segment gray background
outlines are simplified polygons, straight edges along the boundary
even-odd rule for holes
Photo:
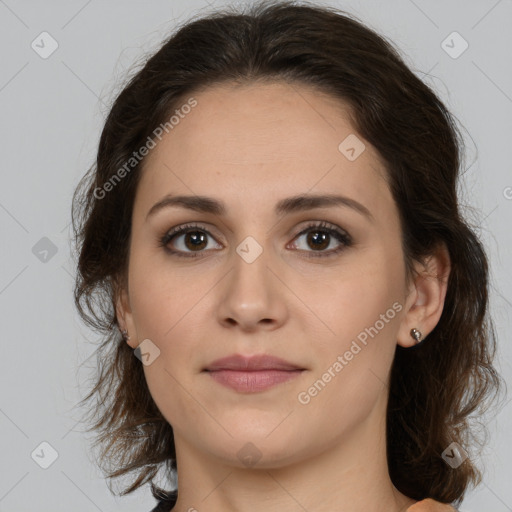
[[[153,51],[175,25],[194,14],[224,5],[221,0],[208,4],[203,0],[143,1],[55,0],[45,2],[0,0],[0,43],[1,47],[0,90],[2,156],[0,198],[1,257],[0,298],[2,341],[0,407],[0,511],[118,511],[149,512],[154,503],[147,488],[125,498],[112,496],[90,453],[91,437],[78,422],[82,412],[74,406],[86,394],[95,365],[95,335],[80,322],[72,304],[73,264],[69,248],[71,195],[80,177],[92,163],[105,114],[129,67],[147,52]],[[471,218],[490,253],[492,269],[492,309],[500,342],[498,367],[510,383],[512,373],[510,336],[512,299],[512,276],[509,266],[512,250],[512,179],[510,155],[512,140],[512,74],[511,70],[512,30],[512,4],[511,0],[453,1],[398,0],[394,1],[339,1],[326,2],[355,14],[398,45],[416,74],[431,84],[466,129],[467,158],[462,200],[475,208]],[[491,439],[483,454],[484,483],[466,497],[462,511],[512,512],[512,403],[507,403],[498,416],[488,423]],[[441,43],[455,30],[470,44],[467,50],[455,59],[448,55]],[[56,51],[44,60],[30,45],[45,30],[59,43]],[[47,469],[41,468],[30,455],[46,440],[59,455]],[[447,39],[453,51],[461,50],[460,41]]]

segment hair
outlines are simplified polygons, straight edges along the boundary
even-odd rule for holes
[[[460,504],[469,484],[477,485],[483,480],[470,447],[483,444],[472,421],[472,414],[486,412],[503,383],[493,363],[496,349],[495,327],[488,311],[488,260],[481,242],[461,213],[457,195],[464,142],[453,116],[433,91],[408,68],[395,46],[353,16],[331,7],[284,1],[250,4],[245,11],[228,8],[185,22],[147,59],[114,100],[101,133],[96,161],[82,178],[73,195],[72,218],[78,264],[73,298],[83,320],[103,336],[98,348],[96,384],[81,403],[97,397],[90,410],[95,419],[96,443],[102,447],[100,464],[110,480],[134,472],[133,483],[120,494],[125,495],[150,482],[153,496],[168,506],[175,503],[177,490],[165,491],[153,483],[160,468],[169,476],[177,472],[173,430],[151,398],[140,362],[119,332],[115,306],[118,291],[126,285],[133,204],[145,158],[140,161],[101,198],[99,192],[128,160],[187,97],[214,85],[281,81],[311,87],[334,98],[347,107],[354,130],[375,147],[385,165],[387,181],[398,208],[407,278],[414,275],[413,262],[422,262],[442,244],[448,250],[451,264],[443,312],[435,328],[422,343],[407,349],[397,346],[391,369],[386,423],[388,468],[392,482],[400,492],[416,500],[430,498],[443,502]],[[454,441],[472,455],[453,470],[440,455]]]

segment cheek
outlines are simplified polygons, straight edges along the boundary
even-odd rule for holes
[[[166,255],[162,249],[137,251],[131,257],[129,281],[132,308],[139,337],[157,340],[164,346],[169,344],[169,339],[179,343],[181,337],[177,340],[176,331],[185,327],[194,329],[197,325],[197,321],[192,324],[191,319],[201,310],[202,304],[208,291],[216,282],[216,276],[200,265],[181,268]]]
[[[400,277],[403,268],[396,261],[396,255],[391,253],[387,256],[368,251],[365,257],[360,257],[348,272],[340,274],[336,282],[324,283],[328,293],[320,294],[321,286],[314,288],[308,299],[315,305],[317,314],[329,328],[327,335],[319,336],[314,348],[315,368],[305,388],[302,403],[307,402],[320,411],[330,410],[334,415],[346,415],[348,410],[357,415],[367,414],[386,385],[396,348],[396,338],[403,309],[400,292],[402,284]],[[341,416],[337,416],[339,421],[343,421]]]
[[[320,349],[330,351],[335,350],[344,352],[349,349],[351,341],[357,338],[363,343],[367,339],[371,339],[369,331],[374,335],[376,340],[387,338],[397,330],[397,318],[403,306],[400,302],[402,286],[399,278],[401,267],[382,254],[372,250],[363,255],[359,255],[349,262],[338,272],[323,275],[303,284],[296,294],[306,298],[306,302],[311,308],[317,318],[316,322],[323,333]]]
[[[195,285],[190,283],[190,275],[181,275],[169,272],[170,266],[159,264],[147,265],[137,265],[143,258],[133,258],[130,279],[130,293],[133,316],[137,331],[138,344],[147,338],[158,347],[158,355],[150,365],[144,366],[145,378],[152,397],[160,410],[170,424],[179,424],[179,412],[187,410],[192,419],[196,413],[199,420],[200,412],[193,406],[190,395],[185,391],[193,389],[192,380],[200,359],[194,344],[199,340],[206,339],[204,322],[197,321],[204,306],[204,295],[211,286],[208,280],[204,281],[198,280]]]
[[[198,340],[205,340],[204,325],[194,317],[200,308],[197,297],[170,296],[167,291],[160,294],[154,293],[150,300],[142,299],[137,305],[137,331],[141,333],[141,339],[150,338],[159,349],[159,354],[152,364],[144,367],[145,378],[151,395],[162,414],[171,425],[178,427],[184,423],[185,427],[191,423],[205,421],[204,411],[198,406],[196,390],[200,359],[197,348]]]
[[[379,288],[370,285],[365,281],[355,279],[333,298],[339,305],[329,305],[333,312],[327,321],[336,335],[331,335],[323,339],[315,348],[315,365],[314,369],[297,396],[298,407],[303,408],[302,412],[328,436],[329,431],[334,437],[339,432],[346,432],[362,423],[386,394],[388,377],[396,348],[396,336],[399,316],[403,306],[393,298],[386,286]]]

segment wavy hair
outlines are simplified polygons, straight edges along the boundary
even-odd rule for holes
[[[400,215],[403,253],[408,277],[413,276],[413,261],[423,261],[442,243],[449,251],[451,266],[444,309],[436,327],[421,344],[407,349],[398,346],[391,369],[387,415],[387,453],[390,478],[400,492],[418,501],[427,498],[460,504],[469,484],[478,485],[483,477],[472,456],[453,470],[440,455],[454,441],[472,455],[472,447],[483,443],[472,417],[487,411],[504,382],[493,364],[496,348],[495,328],[488,310],[488,259],[480,241],[460,210],[457,188],[461,174],[464,142],[454,118],[432,89],[411,71],[393,45],[353,16],[336,9],[306,2],[260,2],[239,10],[230,8],[190,20],[176,29],[131,78],[113,102],[103,126],[96,161],[80,181],[73,195],[72,218],[78,264],[73,298],[81,318],[103,337],[97,353],[97,377],[94,387],[81,403],[97,398],[88,410],[95,422],[89,430],[97,431],[95,446],[102,446],[99,464],[110,480],[134,472],[133,482],[120,494],[125,495],[150,481],[153,495],[169,506],[175,503],[177,490],[165,491],[153,483],[161,467],[169,478],[177,470],[173,430],[158,409],[146,385],[142,365],[119,333],[115,310],[117,293],[126,284],[133,203],[144,158],[105,194],[99,194],[159,125],[163,124],[186,97],[213,85],[231,82],[281,81],[313,87],[338,99],[348,107],[353,128],[377,149],[385,165],[386,176]]]

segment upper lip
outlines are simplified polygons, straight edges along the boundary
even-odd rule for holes
[[[231,370],[248,371],[271,370],[283,370],[287,371],[304,369],[294,364],[277,357],[264,354],[249,356],[245,356],[238,354],[234,354],[217,360],[216,360],[209,364],[205,367],[205,371]]]

